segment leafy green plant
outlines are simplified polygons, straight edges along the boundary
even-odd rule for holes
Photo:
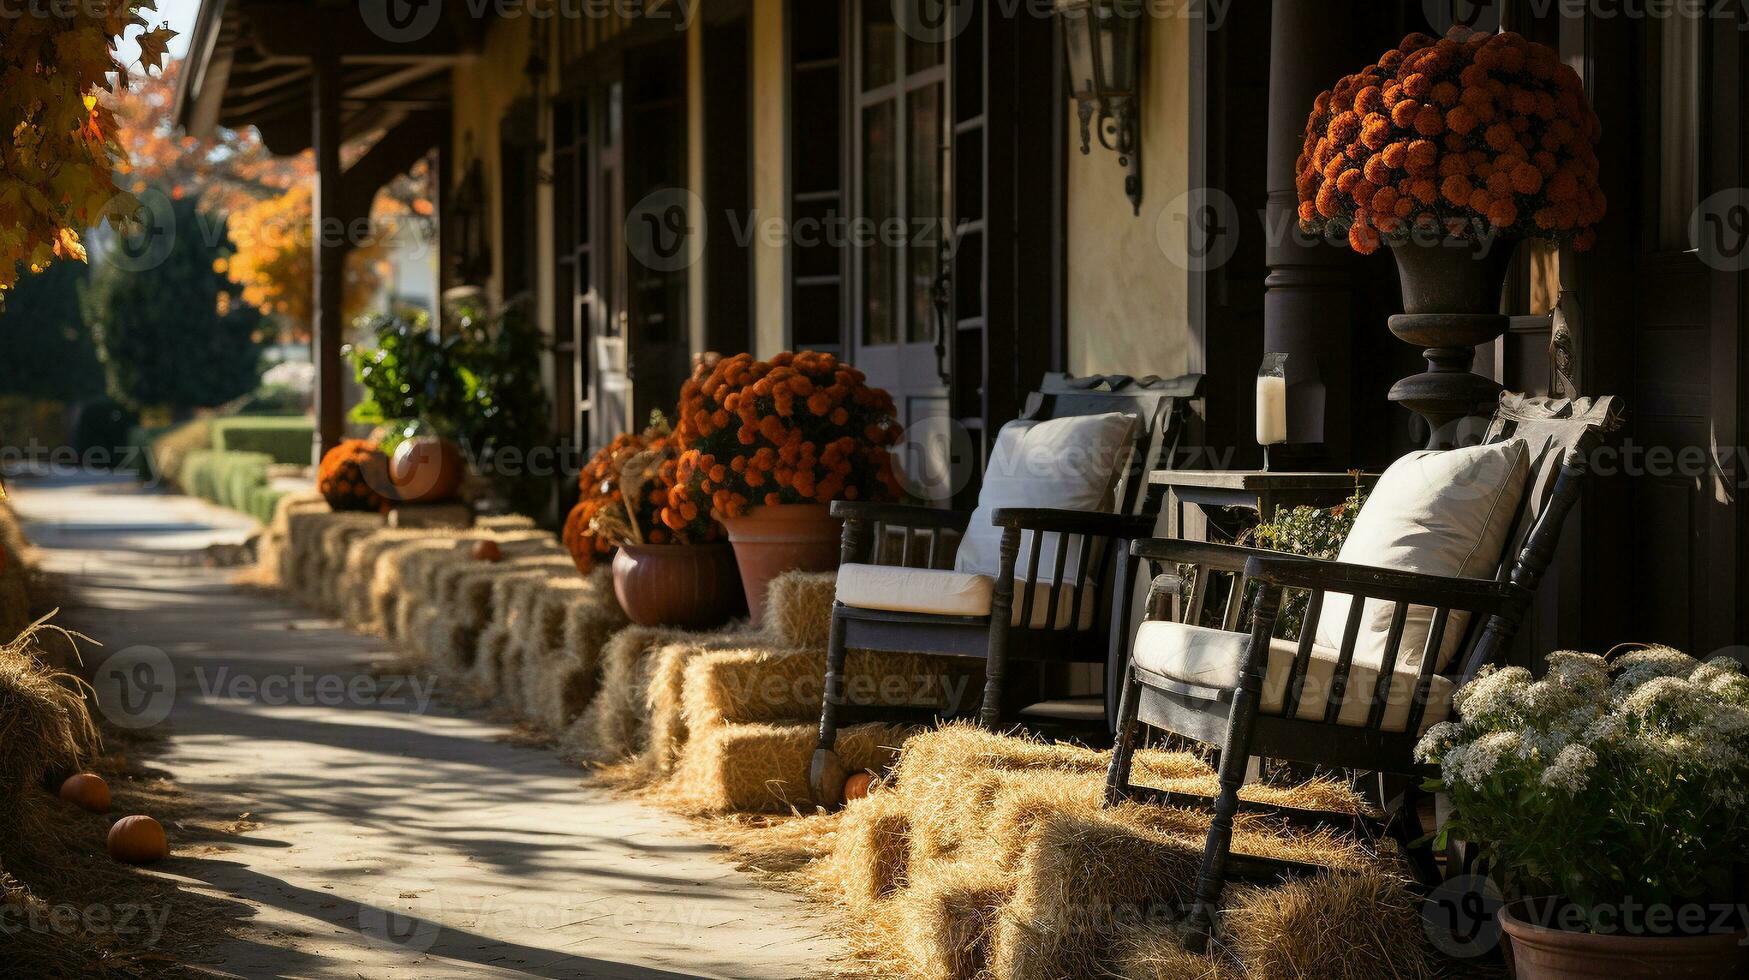
[[[1241,542],[1282,552],[1324,560],[1335,560],[1367,496],[1357,485],[1354,494],[1341,504],[1328,508],[1301,506],[1276,511],[1273,521],[1260,524],[1251,529]],[[1294,589],[1286,591],[1276,625],[1275,635],[1280,638],[1297,639],[1304,623],[1310,596],[1307,590]]]
[[[478,471],[488,476],[513,509],[530,514],[543,509],[552,488],[551,474],[531,471],[527,451],[549,440],[549,408],[540,370],[542,339],[539,328],[512,310],[492,317],[472,308],[459,307],[445,330],[434,329],[425,315],[377,317],[371,324],[375,346],[351,351],[356,375],[367,396],[352,412],[352,420],[385,427],[384,451],[392,453],[397,443],[416,434],[433,433],[455,441]]]
[[[1562,897],[1583,913],[1593,932],[1634,928],[1627,907],[1730,904],[1732,866],[1749,860],[1749,682],[1740,663],[1722,655],[1704,663],[1670,648],[1650,648],[1609,660],[1592,654],[1559,651],[1547,657],[1548,674],[1538,681],[1523,667],[1488,669],[1458,692],[1452,703],[1459,718],[1430,728],[1416,749],[1419,761],[1439,766],[1440,775],[1429,787],[1450,794],[1455,814],[1439,829],[1439,844],[1450,836],[1483,845],[1509,894]]]

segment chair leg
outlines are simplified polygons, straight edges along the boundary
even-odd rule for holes
[[[1019,545],[1019,530],[1010,526],[1004,530],[999,550],[1002,571],[993,587],[989,640],[986,652],[986,680],[979,718],[981,727],[992,730],[998,729],[1001,720],[1002,690],[1006,672],[1006,649],[1012,611],[1014,582],[1012,572]]]
[[[844,700],[847,623],[836,608],[832,617],[818,742],[810,767],[809,780],[812,797],[816,803],[829,806],[840,802],[848,772],[835,751],[839,709]]]
[[[1140,685],[1135,677],[1133,669],[1126,664],[1120,698],[1112,757],[1108,770],[1104,802],[1107,807],[1114,806],[1129,795],[1133,757],[1135,746]]]
[[[1273,630],[1281,599],[1280,588],[1266,584],[1259,598],[1253,626],[1253,655],[1249,657],[1235,690],[1225,741],[1222,747],[1218,770],[1220,791],[1215,804],[1198,880],[1195,900],[1187,920],[1186,948],[1194,952],[1204,952],[1213,929],[1232,841],[1234,818],[1240,806],[1239,795],[1249,764],[1253,729],[1260,702],[1266,654],[1267,640]]]

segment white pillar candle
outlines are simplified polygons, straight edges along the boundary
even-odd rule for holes
[[[1285,443],[1287,439],[1286,410],[1287,385],[1285,377],[1274,375],[1261,375],[1257,377],[1256,398],[1256,441],[1263,446]]]

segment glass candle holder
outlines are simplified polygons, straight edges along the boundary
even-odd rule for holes
[[[1287,440],[1287,364],[1289,355],[1285,353],[1266,353],[1258,371],[1256,385],[1256,440],[1263,449],[1265,471],[1269,470],[1269,446],[1284,444]]]

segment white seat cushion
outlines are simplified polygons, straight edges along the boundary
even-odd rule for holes
[[[1037,421],[1020,419],[1002,426],[984,474],[978,502],[956,554],[955,569],[993,577],[1000,574],[1000,546],[1003,529],[992,524],[993,513],[1000,508],[1041,508],[1110,513],[1116,507],[1115,483],[1134,452],[1136,417],[1122,412]],[[1038,569],[1054,569],[1060,536],[1051,532],[1040,541]],[[1064,581],[1077,582],[1081,540],[1077,538],[1064,557]],[[1032,546],[1032,533],[1022,532],[1017,561],[1026,563]],[[1089,567],[1094,567],[1102,555],[1089,555]]]
[[[840,603],[859,608],[953,616],[983,617],[991,613],[994,579],[989,576],[953,570],[924,569],[854,563],[842,565],[837,572],[836,598]],[[1031,617],[1033,628],[1045,628],[1049,619],[1048,582],[1034,585],[1034,606]],[[1065,627],[1073,614],[1075,588],[1066,585],[1057,590],[1057,628]],[[1091,590],[1083,599],[1076,629],[1091,629],[1097,604],[1096,595]],[[1025,582],[1016,581],[1011,622],[1018,626],[1023,609]]]
[[[1398,460],[1387,469],[1366,501],[1337,557],[1340,562],[1448,577],[1491,578],[1496,575],[1528,481],[1528,448],[1522,440],[1509,441],[1445,451],[1413,453]],[[1367,601],[1356,646],[1356,660],[1380,665],[1395,603],[1374,599]],[[1317,645],[1339,650],[1351,606],[1350,596],[1327,592],[1319,617],[1315,639]],[[1418,667],[1429,636],[1433,609],[1412,605],[1407,611],[1398,664]],[[1435,665],[1445,671],[1462,642],[1470,614],[1455,611],[1450,615]]]
[[[1132,656],[1139,667],[1174,680],[1217,689],[1236,689],[1251,641],[1250,635],[1164,621],[1145,621],[1138,630]],[[1308,663],[1295,718],[1321,721],[1330,698],[1330,687],[1339,658],[1336,650],[1314,645]],[[1350,667],[1337,725],[1362,728],[1369,717],[1381,660],[1362,661],[1358,655]],[[1260,708],[1264,714],[1281,715],[1289,677],[1298,648],[1293,641],[1274,639],[1271,643]],[[1418,671],[1399,668],[1393,671],[1381,729],[1390,732],[1404,732],[1418,679]],[[1419,731],[1423,731],[1449,716],[1453,683],[1437,673],[1430,681],[1428,700]]]

